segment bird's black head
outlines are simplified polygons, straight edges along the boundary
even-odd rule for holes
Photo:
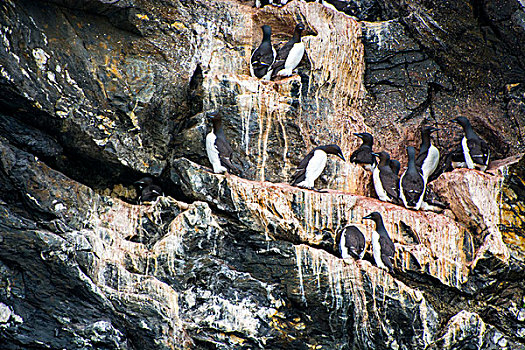
[[[464,128],[468,126],[470,126],[470,121],[465,117],[460,116],[451,120],[459,124]]]
[[[305,25],[303,23],[299,23],[295,26],[295,30],[297,31],[301,31],[300,32],[304,30],[305,30]]]
[[[373,137],[370,133],[366,133],[366,132],[364,133],[355,133],[353,134],[361,139],[362,139],[363,143],[367,145],[372,146],[373,142]]]
[[[390,167],[392,170],[394,174],[399,175],[399,170],[400,172],[401,165],[399,161],[394,159],[390,159],[389,162]]]
[[[212,122],[214,131],[216,132],[220,130],[222,130],[222,112],[221,114],[220,110],[213,110],[215,111],[208,112],[207,116]]]
[[[153,179],[152,178],[148,176],[149,177],[144,177],[134,183],[135,186],[139,187],[139,189],[141,189],[150,185],[153,183]]]
[[[364,217],[362,218],[365,219],[372,220],[377,223],[380,222],[382,222],[382,217],[380,213],[378,212],[373,212]]]
[[[212,120],[218,120],[222,119],[221,115],[219,111],[220,110],[214,110],[207,113],[207,117],[211,119]]]
[[[332,154],[337,156],[343,160],[344,161],[346,161],[342,152],[342,151],[339,146],[335,144],[330,144],[332,145],[321,146],[318,148],[323,150],[328,154]]]
[[[389,164],[390,156],[386,151],[382,151],[378,153],[372,153],[374,156],[379,158],[381,166]]]
[[[271,35],[271,27],[268,25],[264,25],[261,27],[263,32],[263,35],[266,39],[266,37],[270,37]]]

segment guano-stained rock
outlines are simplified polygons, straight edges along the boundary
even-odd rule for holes
[[[525,6],[518,0],[440,2],[412,0],[348,0],[350,17],[316,2],[292,1],[285,6],[254,9],[252,1],[180,0],[52,0],[41,3],[7,0],[0,4],[0,306],[0,348],[5,349],[370,349],[525,349],[524,160],[525,101],[522,62]],[[360,142],[353,132],[371,131],[377,140],[375,150],[385,150],[404,164],[405,146],[419,146],[419,127],[427,123],[442,128],[433,141],[444,154],[459,143],[463,131],[447,122],[457,115],[468,116],[477,132],[491,145],[492,165],[487,174],[463,169],[443,174],[432,185],[451,207],[442,214],[412,211],[371,198],[370,175],[358,166],[331,159],[317,183],[326,193],[303,190],[285,185],[299,160],[315,145],[338,142],[347,158]],[[287,40],[297,22],[304,22],[306,54],[294,76],[268,83],[249,77],[249,57],[261,40],[260,25],[271,24],[275,46]],[[337,231],[349,223],[359,226],[369,240],[374,225],[361,222],[363,215],[379,210],[396,245],[395,271],[392,275],[375,267],[369,249],[363,261],[339,260],[334,240]],[[226,135],[233,145],[245,179],[208,173],[204,142],[207,128],[206,113],[215,108],[224,109]],[[147,173],[155,177],[167,195],[151,203],[136,206],[132,183]]]

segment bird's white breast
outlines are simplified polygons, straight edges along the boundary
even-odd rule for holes
[[[216,135],[212,131],[207,135],[206,140],[206,149],[209,160],[213,167],[214,174],[215,173],[222,173],[227,171],[227,169],[221,165],[221,162],[219,156],[219,152],[215,144],[216,139]]]
[[[388,269],[384,264],[381,259],[381,249],[379,241],[380,236],[378,232],[374,230],[372,233],[372,242],[373,254],[376,265],[380,268],[384,269]]]
[[[422,167],[423,177],[425,178],[425,182],[428,178],[436,169],[438,165],[439,161],[440,154],[438,149],[433,145],[432,144],[428,150],[427,155],[427,156],[424,161]]]
[[[295,43],[290,51],[288,56],[285,62],[284,68],[276,74],[283,76],[289,76],[293,74],[293,70],[297,67],[303,56],[305,51],[304,43],[300,42],[299,43]]]
[[[374,186],[376,193],[381,201],[385,201],[389,202],[390,200],[388,196],[386,191],[385,191],[380,178],[380,170],[378,166],[373,169],[373,180]]]
[[[462,147],[465,160],[466,164],[468,169],[474,169],[474,163],[470,154],[470,151],[468,147],[468,141],[466,137],[463,137],[462,142]]]
[[[320,176],[324,169],[326,165],[327,159],[327,155],[324,151],[320,150],[315,150],[314,154],[308,163],[305,174],[305,180],[297,185],[305,187],[313,188],[316,179]]]
[[[345,259],[350,258],[350,255],[346,246],[346,234],[345,230],[342,231],[340,242],[340,247],[342,258]]]

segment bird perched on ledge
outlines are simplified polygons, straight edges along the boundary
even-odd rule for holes
[[[365,251],[365,247],[366,241],[364,236],[362,232],[355,226],[347,226],[337,234],[336,238],[336,242],[338,242],[339,250],[342,258],[345,259],[352,257],[357,260],[363,258]]]
[[[465,135],[462,140],[461,144],[463,153],[463,159],[453,159],[452,165],[454,168],[465,167],[465,166],[470,169],[477,169],[484,172],[487,168],[490,160],[490,150],[487,143],[476,134],[471,125],[470,121],[466,118],[460,116],[452,120],[461,125]]]
[[[243,172],[236,164],[232,163],[233,148],[232,148],[226,139],[222,125],[222,115],[220,111],[216,111],[209,113],[208,118],[210,118],[213,125],[212,129],[206,138],[206,149],[209,160],[213,168],[213,173],[232,173],[239,174]]]
[[[408,161],[408,166],[407,168],[401,177],[400,182],[400,192],[399,190],[400,197],[405,207],[411,209],[419,210],[422,204],[424,197],[426,186],[426,182],[421,172],[421,169],[415,164],[415,148],[410,146],[411,147],[407,147]]]
[[[292,178],[291,184],[295,186],[313,189],[315,181],[322,173],[326,165],[328,154],[332,154],[337,156],[345,162],[345,158],[339,146],[331,143],[331,145],[319,146],[310,151],[301,162]]]
[[[440,130],[432,126],[424,126],[421,131],[421,136],[422,140],[420,149],[418,155],[416,159],[416,165],[421,168],[424,179],[428,182],[429,177],[433,174],[439,164],[440,154],[439,150],[432,144],[431,137],[432,132]]]
[[[350,162],[362,165],[365,170],[372,172],[377,163],[375,156],[372,154],[373,140],[373,136],[369,133],[354,133],[355,136],[359,137],[362,141],[362,143],[358,149],[353,152],[350,158]]]
[[[148,202],[154,201],[157,197],[164,195],[161,187],[157,185],[153,184],[153,179],[150,177],[144,177],[134,183],[135,186],[139,189],[140,193],[138,200],[139,203]]]
[[[305,47],[301,40],[301,36],[302,32],[305,28],[304,24],[300,23],[295,26],[293,37],[278,50],[276,59],[271,68],[272,72],[272,77],[281,76],[285,77],[293,75],[293,70],[298,66],[305,52]]]
[[[271,43],[271,27],[267,25],[263,25],[262,27],[263,35],[263,39],[260,45],[253,53],[250,60],[250,71],[252,76],[265,80],[269,80],[273,71],[270,68],[274,62],[276,57],[276,53]]]
[[[379,153],[372,153],[375,157],[379,157],[380,160],[378,165],[373,169],[373,181],[375,190],[378,197],[381,201],[398,203],[399,191],[399,178],[392,170],[390,163],[390,156],[387,152],[383,151]]]
[[[392,261],[394,258],[395,252],[395,248],[394,244],[389,236],[387,231],[384,225],[382,217],[380,213],[376,212],[372,212],[372,213],[362,218],[375,221],[376,226],[376,230],[372,234],[372,242],[373,254],[376,265],[380,268],[393,272],[393,266]]]

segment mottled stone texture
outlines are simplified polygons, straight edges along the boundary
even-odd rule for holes
[[[100,0],[5,1],[0,4],[0,349],[319,349],[525,349],[525,192],[524,157],[525,103],[523,71],[524,7],[520,1],[347,1],[346,15],[313,2],[293,1],[283,7],[253,8],[250,1]],[[347,159],[360,142],[352,132],[373,132],[378,150],[385,149],[404,163],[405,145],[419,146],[419,125],[429,123],[442,127],[434,141],[444,153],[456,146],[462,133],[447,121],[459,114],[469,117],[478,133],[490,143],[494,161],[487,173],[464,169],[444,173],[429,186],[450,206],[443,214],[416,212],[370,198],[370,175],[358,166],[331,159],[317,185],[329,189],[322,193],[295,188],[285,184],[302,157],[317,144],[339,143]],[[249,76],[249,57],[261,39],[260,25],[271,24],[276,45],[289,39],[296,22],[304,22],[306,54],[295,76],[265,83]],[[205,113],[222,108],[226,133],[245,177],[211,174],[203,143],[209,127]],[[396,247],[393,275],[375,267],[370,246],[373,224],[361,218],[372,211],[380,211]],[[367,251],[363,261],[340,260],[335,235],[348,223],[359,227],[367,239]],[[167,194],[154,202],[136,206],[133,182],[146,174],[152,174]]]

